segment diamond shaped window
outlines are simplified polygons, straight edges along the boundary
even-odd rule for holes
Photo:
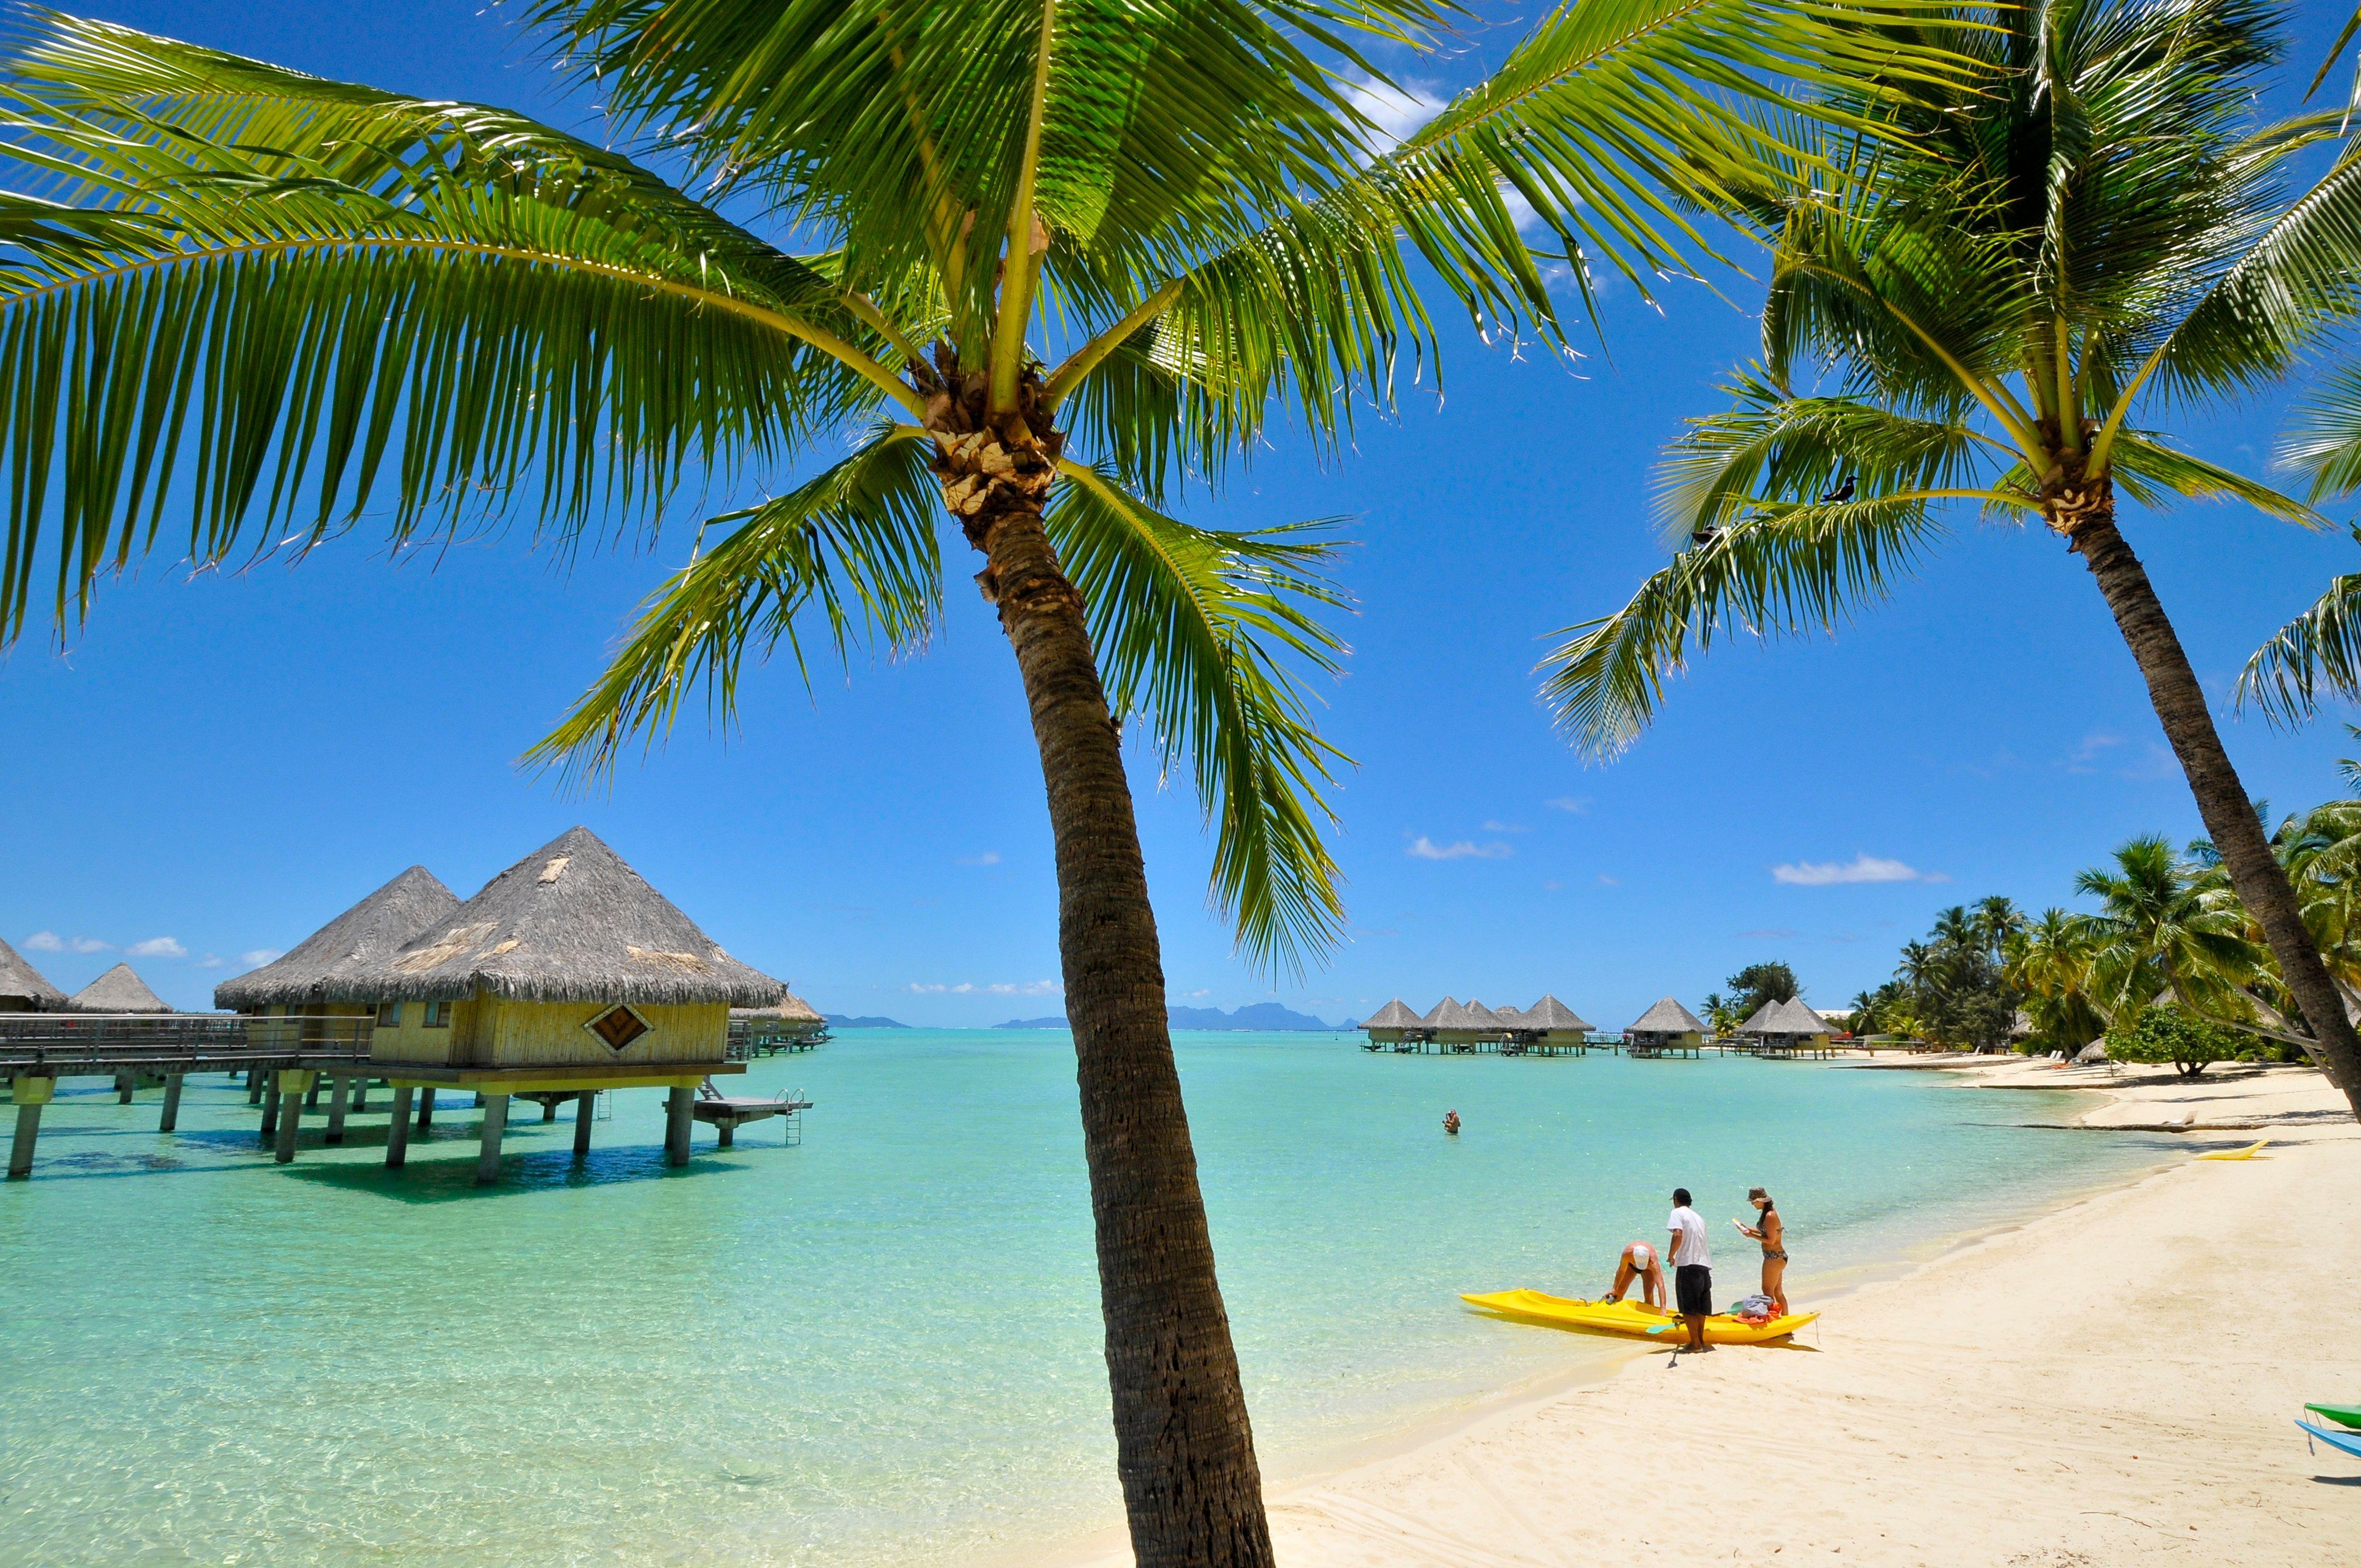
[[[585,1025],[612,1049],[620,1053],[649,1031],[651,1026],[628,1006],[620,1004],[604,1011]]]

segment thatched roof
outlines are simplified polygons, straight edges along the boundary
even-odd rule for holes
[[[733,1018],[767,1019],[775,1018],[790,1024],[804,1025],[819,1025],[825,1022],[823,1015],[792,992],[785,992],[777,1005],[760,1008],[732,1007],[730,1012]]]
[[[33,1011],[56,1011],[67,1007],[67,996],[36,970],[5,941],[0,941],[0,997],[27,998]]]
[[[119,962],[71,997],[68,1004],[74,1011],[96,1013],[170,1013],[173,1011],[144,983],[127,963]]]
[[[1798,1000],[1791,999],[1768,1004],[1749,1021],[1741,1033],[1784,1036],[1823,1036],[1833,1032],[1831,1025],[1815,1011]]]
[[[1464,1032],[1480,1030],[1492,1026],[1477,1017],[1468,1007],[1447,997],[1425,1021],[1427,1025],[1440,1029]]]
[[[1552,994],[1546,994],[1531,1008],[1521,1013],[1517,1027],[1552,1031],[1590,1031],[1593,1026]]]
[[[217,985],[213,995],[216,1007],[236,1010],[328,1002],[375,1000],[357,993],[364,976],[375,975],[406,941],[445,920],[460,905],[457,896],[423,867],[412,865],[274,961]]]
[[[1706,1025],[1674,998],[1668,996],[1655,1003],[1630,1026],[1628,1032],[1664,1034],[1704,1033]]]
[[[1360,1026],[1365,1029],[1393,1029],[1416,1027],[1422,1025],[1422,1019],[1398,998],[1392,1000]]]
[[[589,830],[577,826],[500,873],[472,899],[412,937],[361,983],[368,1000],[455,1000],[478,992],[527,1001],[777,1005],[786,992],[780,982],[731,958]]]
[[[1783,1003],[1776,1001],[1767,1001],[1743,1022],[1737,1032],[1742,1035],[1763,1033],[1764,1025],[1779,1015]]]
[[[1494,1020],[1504,1028],[1521,1030],[1533,1026],[1526,1023],[1526,1015],[1522,1011],[1511,1005],[1489,1010]]]
[[[1498,1029],[1507,1026],[1501,1015],[1477,1000],[1471,999],[1463,1011],[1471,1021],[1469,1026],[1480,1029]]]

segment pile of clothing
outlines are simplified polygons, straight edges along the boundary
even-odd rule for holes
[[[1771,1320],[1778,1310],[1773,1298],[1758,1293],[1742,1299],[1730,1309],[1730,1315],[1752,1326],[1758,1327]]]

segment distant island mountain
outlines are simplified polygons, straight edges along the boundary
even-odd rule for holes
[[[1302,1032],[1334,1032],[1354,1028],[1352,1023],[1332,1025],[1270,1002],[1246,1006],[1227,1013],[1218,1009],[1174,1006],[1167,1008],[1170,1028],[1212,1031]],[[1067,1017],[1060,1015],[1010,1021],[995,1026],[1004,1029],[1062,1029],[1070,1026]]]
[[[838,1028],[886,1028],[902,1029],[909,1026],[889,1017],[823,1014],[828,1024]]]

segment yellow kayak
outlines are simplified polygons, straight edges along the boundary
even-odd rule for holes
[[[1521,1321],[1570,1329],[1631,1335],[1677,1343],[1685,1340],[1686,1332],[1680,1317],[1631,1299],[1610,1302],[1563,1298],[1529,1288],[1485,1294],[1463,1294],[1462,1299],[1484,1310]],[[1706,1340],[1711,1344],[1757,1344],[1784,1339],[1817,1319],[1817,1312],[1778,1317],[1758,1326],[1724,1313],[1708,1317],[1705,1321]]]
[[[2251,1159],[2271,1141],[2265,1139],[2240,1149],[2203,1154],[2194,1157],[2203,1160],[2230,1161],[2242,1161]]]

